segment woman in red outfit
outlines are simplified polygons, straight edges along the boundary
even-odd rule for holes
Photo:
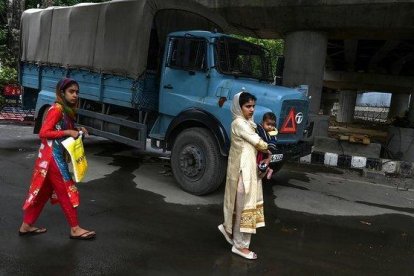
[[[33,226],[49,197],[52,203],[59,203],[70,226],[70,238],[75,239],[91,239],[97,236],[95,232],[84,229],[79,226],[76,207],[79,205],[79,194],[74,182],[69,172],[68,165],[66,161],[66,151],[60,142],[68,137],[77,138],[80,130],[87,134],[87,130],[83,128],[76,130],[74,126],[75,118],[75,109],[78,103],[79,84],[73,79],[65,78],[58,82],[56,89],[56,103],[52,105],[48,111],[39,134],[41,140],[41,144],[38,157],[36,161],[29,192],[23,207],[23,222],[19,230],[19,235],[35,235],[45,233],[46,229]]]

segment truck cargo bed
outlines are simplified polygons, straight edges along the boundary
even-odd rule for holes
[[[108,104],[116,105],[129,108],[134,108],[142,110],[154,111],[158,111],[158,85],[156,73],[146,71],[139,79],[134,79],[127,77],[94,72],[86,69],[73,69],[50,66],[40,66],[36,64],[26,63],[22,63],[20,73],[21,86],[34,89],[39,91],[44,90],[54,92],[58,81],[66,76],[74,79],[80,84],[80,98]]]

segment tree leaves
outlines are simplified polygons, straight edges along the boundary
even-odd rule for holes
[[[263,39],[250,37],[246,37],[238,35],[234,35],[235,38],[241,39],[254,44],[259,45],[267,49],[270,53],[271,65],[272,71],[274,71],[276,67],[277,59],[278,57],[283,55],[284,43],[285,42],[281,39]]]

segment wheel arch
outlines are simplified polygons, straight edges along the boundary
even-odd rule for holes
[[[230,145],[230,141],[226,132],[226,131],[221,123],[215,116],[208,112],[204,110],[195,108],[191,108],[181,112],[176,116],[170,124],[166,132],[165,138],[167,150],[171,150],[174,143],[176,139],[180,132],[191,127],[200,127],[204,128],[209,129],[215,138],[219,146],[221,155],[228,156],[229,149]]]

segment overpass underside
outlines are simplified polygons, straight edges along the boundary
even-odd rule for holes
[[[339,101],[339,110],[336,118],[338,122],[349,123],[353,121],[357,92],[376,91],[393,93],[389,113],[389,117],[402,116],[408,109],[408,117],[414,128],[414,1],[386,0],[288,0],[259,1],[245,0],[194,0],[221,14],[229,24],[239,30],[241,34],[262,38],[281,38],[285,40],[284,54],[283,85],[294,87],[303,84],[309,85],[309,94],[311,98],[310,111],[314,114],[327,114],[334,101]],[[312,115],[318,129],[318,122],[327,119],[322,116]],[[320,128],[327,124],[321,123]]]
[[[344,92],[354,98],[357,91],[379,91],[397,94],[400,99],[393,101],[394,105],[392,116],[399,115],[408,108],[408,100],[414,88],[414,1],[384,0],[286,0],[261,1],[240,0],[195,0],[221,14],[229,24],[238,29],[242,34],[263,38],[283,38],[285,42],[283,84],[289,86],[308,84],[312,98],[311,109],[312,113],[320,113],[323,100],[322,91]],[[414,123],[414,104],[411,104],[411,119]]]

